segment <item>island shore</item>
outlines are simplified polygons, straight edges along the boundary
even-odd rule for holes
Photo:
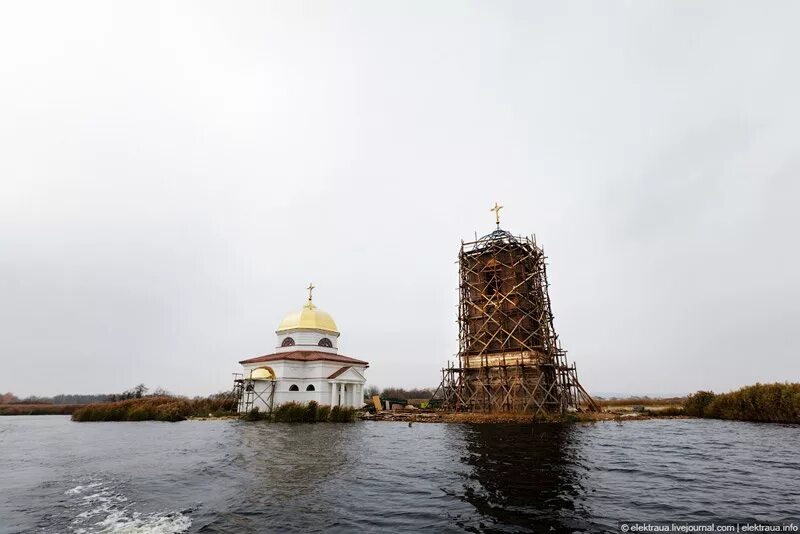
[[[553,415],[544,417],[521,413],[482,413],[398,410],[373,413],[359,413],[359,419],[367,421],[390,421],[430,423],[490,423],[494,424],[513,423],[525,424],[530,423],[559,423],[609,421],[642,420],[660,418],[691,418],[690,416],[669,412],[661,413],[657,410],[631,411],[578,412],[562,415]]]
[[[598,399],[602,412],[583,411],[544,416],[509,412],[489,413],[450,412],[410,407],[376,412],[360,411],[348,411],[346,415],[337,412],[332,419],[344,422],[352,420],[426,422],[479,423],[583,422],[606,421],[641,420],[657,418],[705,418],[786,424],[800,424],[800,383],[774,383],[748,386],[732,392],[720,394],[701,391],[683,398],[654,399],[638,397],[623,399]],[[71,415],[74,421],[133,421],[156,420],[160,421],[203,420],[238,418],[255,420],[268,419],[284,422],[308,422],[330,420],[328,406],[313,407],[292,403],[276,407],[274,417],[256,413],[243,416],[234,412],[236,401],[228,394],[219,394],[208,397],[189,398],[157,395],[121,401],[82,405],[35,403],[18,403],[0,404],[0,415]]]

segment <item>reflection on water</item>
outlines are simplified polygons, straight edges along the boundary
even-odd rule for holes
[[[197,525],[202,532],[240,532],[244,531],[285,532],[302,532],[317,529],[321,526],[328,528],[334,527],[340,522],[340,515],[326,495],[341,484],[342,470],[347,468],[349,425],[322,424],[316,425],[259,423],[251,424],[236,422],[232,427],[226,447],[230,461],[225,464],[223,474],[216,467],[207,480],[212,487],[223,475],[230,482],[220,495],[225,495],[223,500],[210,499],[197,515]]]
[[[274,425],[263,424],[253,425],[243,424],[237,426],[236,442],[232,443],[230,448],[247,452],[239,457],[238,467],[247,472],[249,485],[242,488],[242,495],[258,500],[258,496],[268,493],[262,489],[265,481],[273,482],[268,494],[270,499],[287,500],[295,497],[298,489],[302,492],[311,491],[320,484],[336,479],[337,473],[342,467],[342,458],[346,457],[345,447],[348,434],[347,425],[308,425],[284,424],[279,432],[274,432]],[[302,481],[299,483],[280,483],[280,481]]]
[[[469,427],[465,434],[466,448],[462,461],[472,467],[469,479],[465,484],[462,498],[471,504],[482,516],[495,519],[495,527],[526,528],[536,525],[547,530],[579,530],[586,526],[586,513],[576,502],[576,498],[586,490],[581,483],[585,473],[576,443],[578,439],[574,426],[549,424],[534,425],[476,425]]]
[[[0,417],[0,534],[23,532],[192,532],[215,533],[278,532],[574,532],[614,532],[619,520],[796,520],[800,514],[799,458],[800,426],[756,424],[698,420],[673,420],[565,425],[472,425],[381,423],[295,425],[222,421],[170,423],[71,423],[66,417]]]

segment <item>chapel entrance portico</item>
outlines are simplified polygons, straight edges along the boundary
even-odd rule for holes
[[[363,398],[363,387],[366,381],[364,377],[358,370],[351,366],[346,366],[341,368],[328,377],[328,381],[331,387],[330,392],[330,406],[344,406],[358,408],[362,407],[364,403]]]
[[[363,385],[354,383],[338,382],[333,381],[331,384],[331,391],[330,406],[342,406],[358,408],[363,407]]]

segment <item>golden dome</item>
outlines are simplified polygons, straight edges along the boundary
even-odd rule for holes
[[[339,334],[336,324],[330,314],[319,309],[309,300],[305,306],[300,311],[287,314],[283,319],[279,325],[276,332],[279,333],[294,329],[311,329],[323,331],[335,334]]]
[[[275,379],[275,375],[271,368],[267,367],[261,367],[251,371],[249,378],[253,380],[271,380]]]

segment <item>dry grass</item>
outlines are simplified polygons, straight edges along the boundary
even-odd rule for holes
[[[684,405],[686,413],[693,416],[711,418],[760,422],[793,423],[800,423],[800,383],[775,383],[771,384],[757,384],[745,387],[729,393],[721,394],[705,391],[700,391],[688,397]]]
[[[235,406],[233,401],[227,399],[225,395],[216,395],[211,397],[190,399],[181,397],[163,396],[145,397],[138,399],[131,399],[117,402],[87,405],[76,410],[72,415],[72,420],[80,422],[113,421],[141,421],[150,420],[174,422],[184,420],[190,416],[203,417],[210,415],[226,415],[231,414]]]

